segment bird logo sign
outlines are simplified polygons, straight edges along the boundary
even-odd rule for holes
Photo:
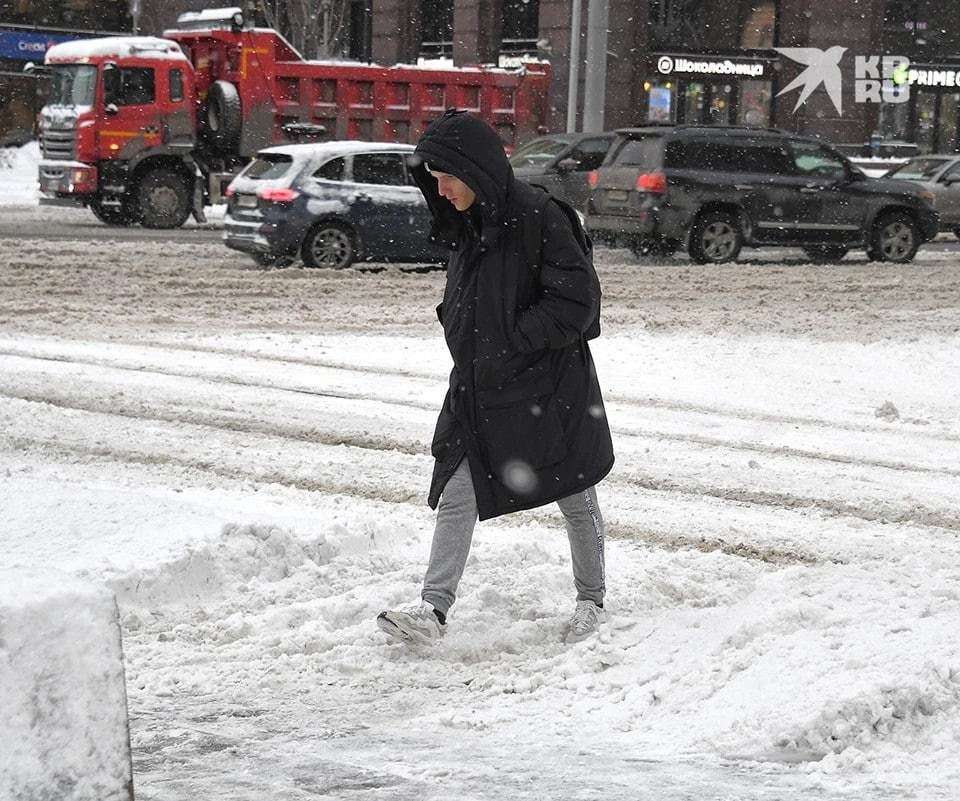
[[[777,97],[800,88],[793,111],[797,111],[818,88],[822,86],[836,109],[838,116],[842,116],[842,81],[840,61],[847,49],[840,46],[833,46],[825,50],[811,47],[795,47],[775,48],[778,53],[806,67],[793,80],[777,93]],[[909,100],[909,60],[902,56],[855,56],[855,102],[901,103]]]

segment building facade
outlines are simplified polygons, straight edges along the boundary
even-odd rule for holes
[[[483,63],[514,64],[520,56],[547,59],[552,65],[550,129],[597,127],[583,116],[584,92],[596,93],[590,79],[599,65],[587,62],[589,27],[599,6],[606,11],[600,127],[609,128],[652,122],[736,124],[770,126],[817,136],[838,144],[858,144],[881,138],[915,142],[925,153],[959,150],[960,58],[960,3],[931,0],[726,0],[579,0],[580,20],[572,20],[573,0],[236,0],[219,4],[209,0],[0,0],[0,134],[32,125],[40,100],[37,81],[22,72],[27,60],[41,61],[48,43],[105,31],[159,34],[175,24],[178,14],[205,6],[237,4],[261,25],[274,25],[308,56],[356,59],[388,65],[441,57],[460,65]],[[571,71],[571,52],[579,53]]]
[[[602,127],[609,128],[651,122],[769,125],[845,144],[860,144],[879,138],[916,142],[925,153],[958,150],[957,111],[960,96],[960,5],[940,0],[835,0],[828,4],[810,0],[604,0],[607,13]],[[585,62],[591,0],[582,0],[580,21],[572,20],[572,0],[526,0],[524,14],[516,14],[517,0],[372,0],[372,59],[381,63],[408,62],[441,51],[459,65],[508,58],[519,53],[549,59],[552,65],[551,129],[567,128],[571,52],[576,43],[579,55],[575,127],[582,130],[585,78],[596,66]],[[395,19],[411,21],[398,30]]]

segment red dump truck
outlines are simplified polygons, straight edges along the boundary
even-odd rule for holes
[[[515,69],[481,67],[381,66],[350,62],[304,60],[276,30],[248,26],[239,8],[183,14],[176,27],[160,37],[120,36],[67,42],[48,49],[44,66],[50,73],[49,99],[40,116],[42,159],[38,169],[41,203],[83,203],[105,224],[179,228],[191,214],[202,221],[204,205],[220,203],[225,186],[259,149],[275,144],[320,138],[415,142],[430,121],[450,107],[471,109],[494,125],[508,149],[546,130],[550,65],[533,60]]]

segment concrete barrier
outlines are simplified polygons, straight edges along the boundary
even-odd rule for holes
[[[52,570],[0,570],[0,800],[15,801],[132,801],[134,796],[122,648],[116,600],[107,588]]]

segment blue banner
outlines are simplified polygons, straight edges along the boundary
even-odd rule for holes
[[[0,58],[13,59],[42,63],[47,49],[56,44],[76,39],[82,37],[67,35],[35,32],[0,30]]]

